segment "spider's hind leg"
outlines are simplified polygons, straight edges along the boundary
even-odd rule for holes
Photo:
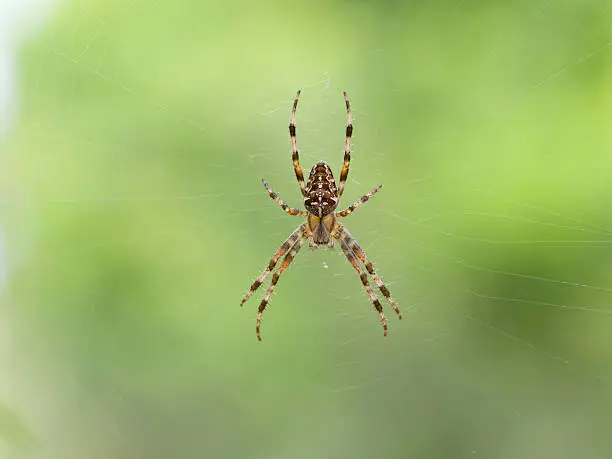
[[[340,178],[338,186],[338,195],[339,199],[342,196],[349,170],[351,155],[351,151],[350,144],[352,136],[353,130],[352,116],[350,107],[350,103],[346,92],[343,92],[344,96],[347,113],[347,124],[346,128],[345,149],[343,164],[340,174]]]
[[[306,194],[306,188],[302,168],[299,162],[299,156],[296,137],[295,116],[296,111],[301,90],[298,90],[294,101],[292,109],[290,122],[289,126],[289,130],[291,142],[292,152],[292,159],[295,173],[302,195],[305,196]]]

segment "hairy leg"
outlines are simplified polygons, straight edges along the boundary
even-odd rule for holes
[[[241,307],[248,299],[260,286],[265,280],[269,274],[274,268],[279,259],[289,251],[304,234],[305,225],[301,225],[298,229],[295,230],[283,244],[279,247],[270,260],[268,266],[253,283],[250,288],[250,289],[241,302]]]

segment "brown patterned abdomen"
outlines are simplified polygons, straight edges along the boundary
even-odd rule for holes
[[[334,211],[338,204],[337,189],[333,175],[328,165],[320,161],[312,168],[306,189],[306,194],[304,200],[305,207],[310,213],[318,217],[322,217]]]

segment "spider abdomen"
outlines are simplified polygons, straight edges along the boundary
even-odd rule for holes
[[[319,217],[322,217],[334,211],[338,204],[337,189],[333,175],[328,165],[320,161],[312,168],[306,188],[306,192],[304,200],[305,206],[309,213]]]

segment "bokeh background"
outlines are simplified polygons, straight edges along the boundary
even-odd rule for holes
[[[0,320],[0,456],[8,458],[498,458],[611,458],[612,452],[612,185],[612,3],[601,1],[324,1],[294,2],[85,0],[57,3],[37,29],[20,37],[15,49],[14,124],[2,140],[0,216],[5,245]],[[264,287],[241,309],[238,303],[273,252],[300,222],[270,200],[260,182],[262,176],[292,206],[302,205],[292,169],[287,125],[295,90],[303,90],[297,117],[298,139],[304,169],[323,159],[339,174],[343,153],[345,114],[342,90],[349,91],[355,120],[351,169],[344,197],[347,205],[382,182],[385,188],[344,222],[382,273],[405,316],[401,322],[385,304],[391,329],[387,338],[354,270],[338,250],[304,249],[283,276],[264,316],[261,344],[255,338],[255,312]],[[40,7],[33,1],[26,17]]]

